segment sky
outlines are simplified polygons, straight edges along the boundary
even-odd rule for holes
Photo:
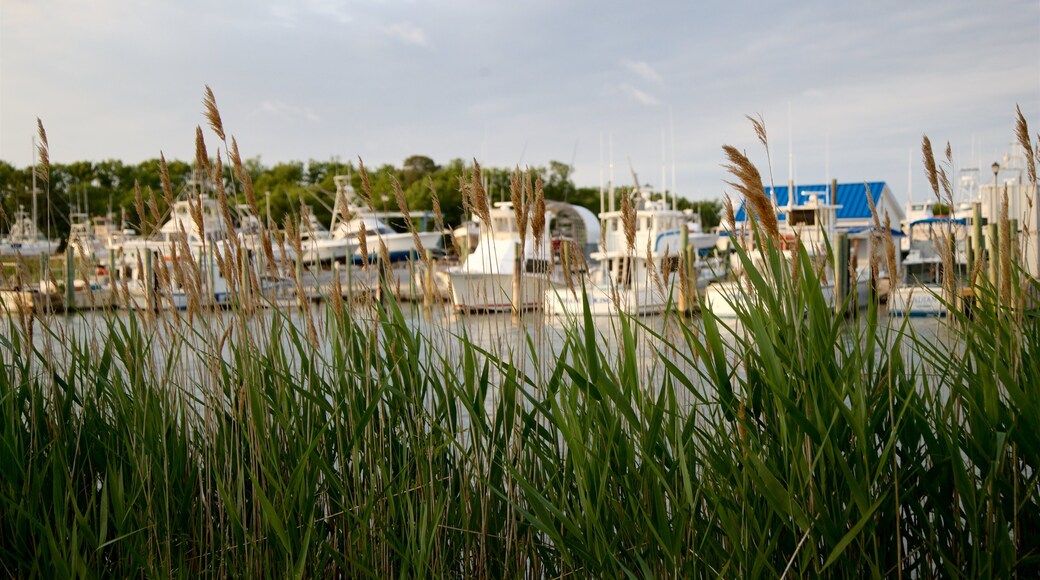
[[[289,161],[362,159],[369,168],[423,154],[441,165],[457,158],[497,167],[546,166],[552,160],[574,165],[573,180],[580,186],[642,183],[696,200],[720,198],[728,191],[722,146],[727,143],[747,152],[769,182],[886,181],[898,199],[927,196],[920,151],[925,134],[940,152],[948,141],[954,153],[954,172],[982,166],[982,180],[1010,148],[1018,104],[1035,134],[1040,132],[1040,0],[755,1],[473,0],[0,0],[0,159],[21,167],[30,165],[37,117],[47,130],[52,163],[117,159],[130,163],[157,158],[193,160],[195,126],[206,128],[202,102],[206,84],[213,89],[228,137],[234,136],[244,158],[258,157],[266,165]],[[746,116],[762,116],[769,139],[768,157]],[[206,129],[210,154],[223,145]]]

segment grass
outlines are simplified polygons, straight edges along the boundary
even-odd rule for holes
[[[824,302],[817,265],[803,249],[789,261],[761,234],[769,275],[749,275],[753,299],[728,323],[706,311],[699,320],[666,316],[654,323],[619,314],[609,348],[587,309],[548,351],[545,336],[509,325],[482,329],[480,317],[452,327],[406,313],[396,302],[362,306],[338,302],[258,313],[241,304],[222,314],[108,313],[81,319],[6,317],[0,345],[0,569],[9,577],[391,576],[526,577],[1035,577],[1040,574],[1040,392],[1040,316],[999,299],[1000,289],[981,283],[972,316],[954,314],[944,342],[919,338],[906,321],[888,321],[874,303],[851,325]],[[1040,292],[1040,283],[1018,272],[1014,291],[1024,297]],[[477,340],[475,333],[508,334],[503,344]]]

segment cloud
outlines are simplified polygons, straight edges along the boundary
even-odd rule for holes
[[[428,46],[428,42],[425,32],[420,27],[408,22],[399,22],[383,28],[383,32],[389,37],[408,45],[423,47]]]
[[[621,65],[644,80],[658,85],[663,84],[663,80],[659,73],[649,64],[643,61],[638,61],[626,58],[621,60]]]
[[[342,24],[350,23],[354,20],[353,15],[346,9],[346,3],[341,0],[307,0],[304,5],[308,11],[316,15],[329,17],[336,22]]]
[[[623,93],[641,104],[649,106],[656,106],[660,104],[660,101],[655,97],[647,93],[628,84],[624,84],[619,87],[622,93]]]
[[[317,17],[323,20],[329,20],[338,24],[347,24],[354,21],[353,15],[347,10],[346,3],[341,0],[306,0],[302,2],[293,2],[280,0],[272,3],[269,8],[270,14],[278,23],[287,28],[293,28],[300,24],[303,17]]]
[[[263,100],[254,111],[254,114],[265,116],[274,117],[289,121],[297,121],[302,120],[312,122],[316,122],[320,121],[320,117],[308,108],[294,106],[275,100]]]

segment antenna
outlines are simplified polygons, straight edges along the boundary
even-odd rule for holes
[[[675,152],[675,139],[674,120],[671,106],[669,106],[669,119],[670,129],[671,151],[671,171],[672,193],[672,207],[673,211],[677,209],[677,196],[676,175]]]
[[[609,210],[611,212],[615,212],[614,178],[613,147],[613,143],[612,132],[609,136]]]
[[[599,155],[600,159],[599,166],[599,186],[600,208],[600,214],[605,213],[605,206],[604,173],[603,166],[604,156],[603,135],[601,131],[599,142]]]
[[[661,152],[662,156],[661,165],[661,184],[663,200],[667,206],[667,182],[666,178],[667,164],[666,137],[665,130],[662,126],[661,133]]]

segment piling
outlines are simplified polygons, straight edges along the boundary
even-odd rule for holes
[[[432,251],[426,248],[426,254],[423,289],[423,304],[428,314],[432,311],[434,293],[436,289],[434,285],[434,263],[432,257]]]
[[[847,233],[843,232],[839,232],[836,236],[834,247],[834,262],[833,266],[834,274],[834,310],[836,314],[843,314],[843,309],[845,305],[845,300],[848,294],[850,284],[848,267],[850,247]]]
[[[144,259],[144,267],[145,271],[143,280],[145,292],[145,302],[146,310],[150,312],[156,309],[154,290],[153,254],[150,250],[145,252]]]
[[[250,265],[250,261],[248,255],[248,250],[244,247],[238,246],[238,257],[241,275],[240,280],[240,293],[242,305],[248,313],[252,311],[252,291]]]
[[[985,275],[985,271],[982,267],[985,263],[983,239],[983,220],[981,214],[981,202],[976,201],[972,203],[972,247],[973,261],[980,262],[979,271],[981,275]]]
[[[521,281],[523,262],[522,252],[520,242],[514,243],[514,271],[512,283],[512,299],[513,303],[512,318],[514,322],[519,322],[520,310],[522,307],[522,288]]]
[[[74,295],[74,280],[75,276],[74,259],[74,251],[70,248],[66,248],[65,257],[65,305],[67,310],[72,310],[75,308]]]
[[[683,268],[682,276],[689,280],[690,265],[689,256],[689,226],[685,222],[681,227],[680,251],[682,256],[679,266]],[[687,293],[688,288],[683,288],[681,284],[679,286],[680,290],[678,294],[678,310],[682,313],[687,313],[691,311],[689,297]],[[681,274],[676,271],[675,275]]]

